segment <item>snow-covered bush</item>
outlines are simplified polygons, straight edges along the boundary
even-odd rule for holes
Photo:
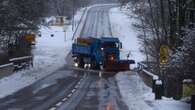
[[[178,67],[182,69],[184,71],[182,71],[183,73],[181,74],[187,74],[192,75],[193,72],[195,72],[195,67],[194,69],[195,65],[195,30],[194,28],[192,29],[187,29],[185,30],[185,34],[182,39],[183,43],[182,46],[178,47],[178,49],[173,54],[170,60],[170,64],[174,66],[174,67]]]

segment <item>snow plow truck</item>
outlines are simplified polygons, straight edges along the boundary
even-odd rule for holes
[[[122,44],[119,40],[118,38],[110,37],[95,38],[91,37],[78,37],[74,42],[72,45],[72,55],[76,67],[85,68],[87,67],[91,69],[101,69],[104,71],[113,71],[111,72],[125,71],[130,70],[130,64],[134,64],[136,62],[133,60],[121,60],[120,57],[120,49],[122,49]]]

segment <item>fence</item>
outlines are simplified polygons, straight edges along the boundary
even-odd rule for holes
[[[30,68],[28,67],[33,66],[33,57],[31,56],[25,56],[23,57],[13,58],[9,60],[10,63],[2,65],[0,65],[0,78],[2,78],[10,75],[14,73],[13,72],[23,69]]]
[[[138,66],[139,70],[138,70],[140,74],[138,74],[142,77],[143,77],[144,82],[150,87],[154,87],[153,86],[155,80],[159,80],[159,77],[156,75],[148,71],[147,70],[148,66],[142,63],[138,63]]]
[[[23,57],[13,58],[8,61],[12,62],[14,67],[14,71],[17,71],[21,69],[30,68],[28,67],[33,66],[33,57],[31,56],[25,56]]]

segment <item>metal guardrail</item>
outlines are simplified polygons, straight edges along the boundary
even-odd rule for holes
[[[25,56],[23,57],[13,58],[9,60],[10,63],[2,65],[0,65],[0,78],[2,78],[8,76],[12,74],[16,71],[23,69],[25,69],[31,66],[33,66],[32,59],[33,61],[33,57],[31,56]]]
[[[144,73],[149,76],[152,77],[153,80],[158,80],[159,78],[160,77],[156,75],[144,69],[142,70],[143,72]]]
[[[31,59],[33,57],[31,56],[25,56],[23,57],[13,58],[8,61],[13,62],[24,60]]]
[[[155,94],[155,99],[161,99],[163,92],[163,86],[162,81],[161,81],[159,76],[152,73],[146,70],[148,67],[148,66],[142,63],[138,63],[138,69],[139,73],[143,79],[146,84],[152,88],[152,92],[156,93]]]
[[[14,71],[18,71],[18,70],[27,68],[28,67],[33,66],[33,61],[32,63],[33,57],[31,56],[25,56],[23,57],[13,58],[9,60],[9,61],[13,63],[14,69]]]
[[[12,64],[14,63],[7,63],[9,64],[0,65],[0,69],[6,68],[14,65]]]
[[[158,75],[156,75],[151,72],[150,72],[147,70],[148,66],[147,65],[142,63],[138,63],[138,69],[140,73],[144,74],[149,77],[153,80],[159,80],[160,79]]]
[[[11,74],[15,71],[16,71],[27,68],[31,66],[33,66],[33,57],[31,56],[25,56],[23,57],[13,58],[9,60],[10,63],[2,65],[0,65],[0,78],[6,76],[10,75]]]
[[[139,69],[147,68],[149,67],[145,64],[140,62],[138,63]]]

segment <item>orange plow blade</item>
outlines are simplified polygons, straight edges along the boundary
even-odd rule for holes
[[[104,66],[104,70],[107,71],[113,71],[117,72],[122,71],[126,71],[130,70],[130,64],[132,64],[136,63],[132,60],[121,60],[117,62],[110,62],[105,64]]]

